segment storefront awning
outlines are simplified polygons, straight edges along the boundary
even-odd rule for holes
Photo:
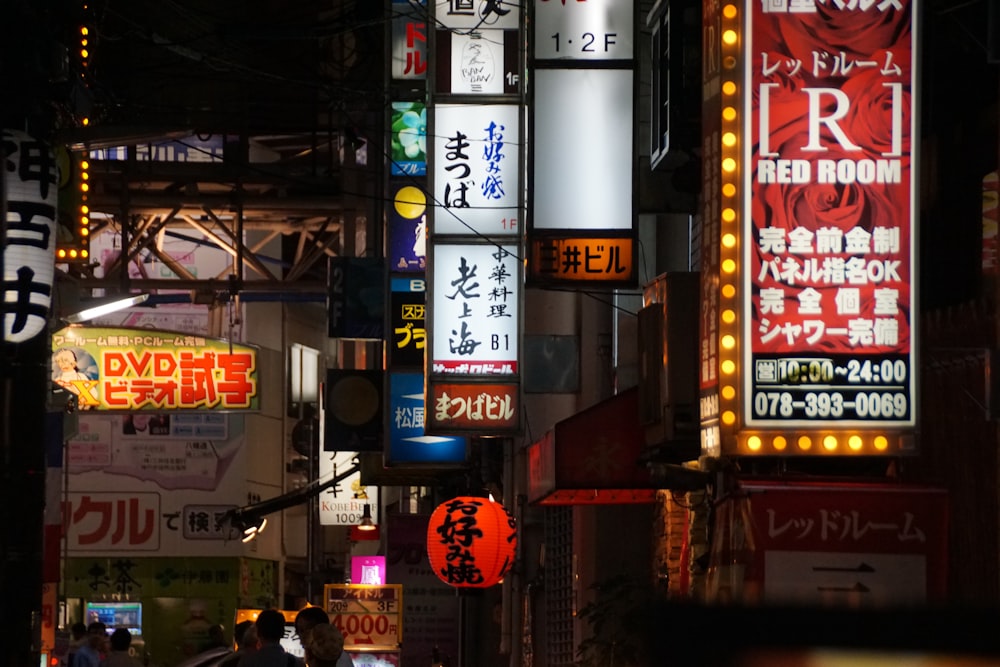
[[[649,470],[639,461],[644,449],[644,433],[638,421],[638,389],[632,388],[558,423],[540,439],[529,446],[529,503],[545,505],[620,504],[653,502],[656,491]]]

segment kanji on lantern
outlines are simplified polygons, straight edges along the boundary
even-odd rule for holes
[[[432,569],[437,577],[451,586],[466,588],[487,588],[499,583],[512,566],[516,550],[516,522],[513,516],[500,504],[489,498],[473,497],[457,497],[438,506],[430,517],[427,535],[427,552]]]

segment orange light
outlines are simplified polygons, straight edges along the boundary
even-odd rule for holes
[[[736,18],[737,13],[737,6],[730,4],[723,7],[723,16],[728,19]]]
[[[888,447],[888,439],[884,436],[880,435],[875,437],[873,441],[873,445],[875,449],[881,451],[885,451]]]
[[[734,373],[736,369],[736,365],[734,361],[730,360],[726,360],[722,362],[721,367],[723,373],[728,375]]]
[[[83,192],[88,192],[89,190],[89,185],[86,183],[81,183],[80,186],[80,190]]]
[[[722,262],[722,268],[723,272],[728,274],[735,272],[736,268],[736,262],[731,259],[727,259]]]
[[[733,30],[727,30],[723,32],[722,39],[723,43],[727,45],[732,45],[736,44],[737,40],[737,33]]]
[[[828,451],[833,451],[837,448],[838,444],[837,438],[832,435],[826,435],[823,440],[823,447]]]
[[[736,292],[735,286],[731,284],[726,284],[722,286],[721,291],[724,298],[730,299],[734,297]]]
[[[804,451],[808,451],[812,446],[812,442],[810,437],[803,435],[798,438],[797,442],[798,448]]]
[[[723,84],[722,89],[723,93],[727,95],[731,95],[736,93],[737,88],[735,82],[726,80]]]
[[[735,423],[736,419],[735,413],[732,411],[726,411],[722,413],[722,422],[726,425],[731,425]]]
[[[81,26],[80,31],[81,35],[88,35],[89,31],[87,27],[85,26]]]
[[[736,235],[729,233],[723,235],[722,239],[722,243],[723,247],[731,249],[736,245]],[[731,222],[731,220],[727,220],[727,222]]]
[[[456,588],[488,588],[500,583],[513,564],[516,551],[517,533],[514,517],[500,504],[483,497],[461,496],[444,502],[435,509],[428,522],[426,541],[428,560],[435,575],[445,583]],[[455,525],[462,525],[468,535],[463,541],[463,563],[477,572],[480,576],[476,578],[468,577],[452,564]]]
[[[722,135],[722,141],[723,145],[727,147],[733,147],[736,143],[736,134],[731,132],[727,132]]]
[[[721,318],[724,323],[728,324],[732,324],[736,319],[736,314],[734,310],[730,309],[726,309],[722,311]]]
[[[734,386],[727,385],[722,387],[721,393],[724,399],[731,400],[735,397],[736,393]]]
[[[762,444],[761,440],[759,436],[754,435],[749,437],[746,442],[748,449],[752,451],[757,451],[761,449]]]
[[[725,107],[722,112],[722,117],[724,120],[731,121],[735,119],[737,115],[737,110],[733,107]]]
[[[723,171],[729,173],[735,171],[736,167],[736,161],[732,158],[726,158],[722,161],[722,165]]]
[[[722,194],[727,197],[733,197],[736,193],[736,186],[732,183],[727,183],[722,186]]]
[[[858,435],[851,435],[848,440],[848,446],[851,450],[856,451],[860,451],[863,445],[863,439]]]
[[[723,349],[730,350],[735,347],[735,337],[729,334],[722,336],[721,341],[721,345]]]
[[[785,437],[780,435],[773,438],[772,444],[773,448],[778,451],[784,451],[787,445],[787,441]]]

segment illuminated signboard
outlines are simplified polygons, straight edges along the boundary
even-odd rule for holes
[[[399,101],[391,104],[390,151],[390,171],[392,175],[421,176],[426,175],[426,137],[427,131],[426,104],[421,101]]]
[[[427,70],[427,13],[425,0],[392,0],[392,79],[425,79]]]
[[[427,244],[427,198],[424,177],[412,177],[408,179],[395,179],[390,182],[392,204],[387,211],[387,263],[390,272],[403,272],[422,273],[426,266]]]
[[[402,637],[402,617],[403,609],[401,584],[377,585],[351,584],[325,584],[324,589],[325,608],[332,624],[343,633],[345,649],[385,647],[398,647]]]
[[[519,161],[520,151],[519,128],[519,107],[515,105],[454,105],[436,104],[434,108],[434,197],[436,202],[433,229],[435,235],[515,235],[520,232],[519,211],[520,194]]]
[[[631,237],[548,238],[535,235],[531,242],[529,270],[534,280],[541,282],[590,282],[634,284],[637,278],[635,267],[635,245]]]
[[[534,188],[532,196],[534,230],[631,230],[633,226],[633,70],[539,69],[534,73],[537,89],[534,113]]]
[[[470,0],[435,0],[435,20],[441,27],[449,30],[458,29],[517,29],[519,25],[521,4],[513,0],[490,0],[485,2]]]
[[[318,469],[319,479],[327,480],[348,472],[345,478],[320,493],[319,498],[319,516],[321,525],[357,526],[361,523],[365,505],[370,505],[372,522],[378,525],[379,519],[377,509],[379,505],[378,487],[362,484],[360,471],[352,461],[358,456],[358,452],[335,452],[325,451],[320,454]]]
[[[387,348],[387,352],[389,368],[423,368],[426,343],[425,312],[425,281],[421,278],[407,278],[395,276],[391,278],[390,311],[389,321],[391,333]]]
[[[74,393],[81,409],[108,410],[232,410],[253,411],[259,408],[259,386],[256,348],[223,340],[176,332],[158,330],[75,326],[62,329],[52,336],[52,383],[54,391]]]
[[[458,244],[439,244],[434,247],[433,278],[432,341],[431,366],[433,374],[488,375],[512,375],[518,373],[521,274],[516,245]]]
[[[420,373],[391,373],[390,377],[389,448],[386,459],[388,465],[415,463],[430,464],[448,464],[463,463],[466,459],[467,442],[465,438],[450,436],[427,435],[425,431],[426,412],[424,376]]]
[[[615,60],[633,59],[634,31],[633,2],[558,2],[554,0],[536,0],[534,19],[534,54],[536,59]]]
[[[4,245],[0,247],[3,282],[0,295],[5,305],[2,321],[4,342],[13,344],[26,343],[46,330],[52,296],[57,230],[57,166],[52,152],[48,146],[19,131],[3,129],[3,166],[7,174],[3,183],[7,215]]]
[[[440,93],[461,94],[516,94],[519,89],[520,78],[519,73],[518,32],[514,30],[490,30],[478,29],[466,32],[438,30],[437,34],[436,63],[437,78],[436,91]]]
[[[633,43],[635,24],[633,3],[573,2],[567,3],[535,0],[533,60],[534,100],[529,141],[531,146],[528,251],[528,284],[576,283],[628,286],[635,285],[634,254],[636,221],[635,66]]]
[[[744,66],[754,94],[744,96],[750,139],[745,141],[744,200],[744,350],[745,420],[748,427],[811,426],[910,427],[915,424],[914,303],[910,269],[914,266],[914,171],[911,166],[911,137],[916,137],[916,114],[910,113],[915,84],[910,0],[892,3],[833,3],[814,13],[794,13],[770,3],[752,3],[750,45]]]
[[[515,383],[504,382],[476,383],[432,383],[430,387],[426,420],[435,432],[469,434],[494,434],[516,431],[519,427],[519,386]]]

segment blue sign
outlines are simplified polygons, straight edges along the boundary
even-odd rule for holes
[[[389,380],[390,404],[389,426],[390,444],[387,459],[388,465],[406,463],[451,464],[466,462],[467,439],[462,437],[426,436],[424,429],[424,377],[422,373],[392,373]]]
[[[426,267],[427,228],[426,211],[427,196],[423,184],[426,178],[415,178],[405,182],[391,181],[392,204],[388,212],[387,232],[388,238],[387,259],[390,272],[423,272]]]

